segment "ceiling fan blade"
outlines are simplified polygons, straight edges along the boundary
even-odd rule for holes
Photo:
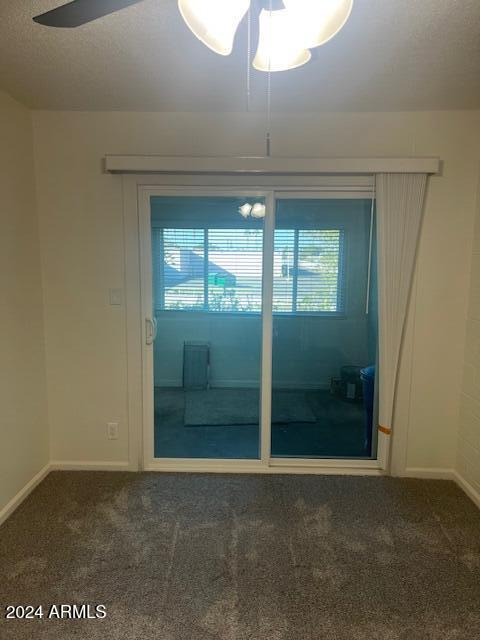
[[[74,0],[70,2],[33,18],[34,21],[40,24],[51,27],[68,28],[74,28],[112,13],[144,0]]]

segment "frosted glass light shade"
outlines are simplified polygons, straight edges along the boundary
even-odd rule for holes
[[[254,204],[251,210],[251,216],[254,218],[264,218],[265,216],[265,205],[261,203],[254,203]]]
[[[265,9],[261,12],[259,21],[260,27],[259,43],[253,63],[254,68],[260,71],[273,72],[296,68],[308,62],[311,58],[311,54],[300,35],[292,27],[292,12],[287,9],[276,10],[271,12]]]
[[[249,217],[252,210],[252,205],[249,203],[244,203],[243,205],[239,207],[239,213],[245,218]]]
[[[240,23],[250,5],[250,0],[178,0],[178,6],[181,14],[187,25],[198,39],[215,52],[221,55],[229,55],[232,51],[235,34]]]
[[[345,24],[349,17],[353,6],[353,0],[283,0],[284,5],[290,15],[290,28],[305,48],[313,48],[322,45],[335,36]]]

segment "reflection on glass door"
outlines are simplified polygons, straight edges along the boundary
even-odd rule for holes
[[[371,257],[374,250],[372,227],[371,199],[278,199],[275,217],[273,295],[272,427],[271,448],[273,457],[332,458],[373,457],[375,448],[372,432],[375,397],[375,378],[377,347],[377,328],[375,262]]]
[[[153,348],[154,376],[154,457],[159,458],[228,458],[251,459],[259,458],[260,383],[263,241],[264,199],[257,197],[233,197],[153,196],[150,201],[151,211],[153,303],[157,330]]]

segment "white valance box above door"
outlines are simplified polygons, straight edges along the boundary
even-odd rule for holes
[[[390,157],[350,158],[299,158],[277,157],[196,157],[141,155],[107,155],[105,157],[105,172],[122,174],[135,173],[200,174],[303,175],[327,175],[338,174],[349,175],[387,173],[414,173],[435,174],[440,171],[440,159],[436,157]]]

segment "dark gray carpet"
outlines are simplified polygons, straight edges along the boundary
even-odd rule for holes
[[[258,389],[246,388],[217,388],[205,390],[189,390],[185,392],[185,413],[184,422],[185,426],[216,426],[259,425],[259,413],[260,395]],[[272,423],[278,424],[301,423],[316,423],[316,418],[310,407],[305,393],[301,391],[274,391],[272,398]]]
[[[370,452],[365,449],[365,412],[362,403],[352,403],[336,396],[327,391],[309,390],[304,392],[308,405],[315,415],[315,423],[272,424],[272,456],[277,457],[370,457]],[[246,425],[212,426],[185,428],[185,390],[181,388],[165,388],[155,387],[155,457],[206,458],[231,458],[244,459],[259,458],[259,425]]]
[[[348,477],[142,474],[88,472],[52,473],[0,529],[0,600],[2,604],[105,603],[108,614],[106,620],[64,620],[0,621],[1,640],[109,640],[474,640],[480,637],[480,511],[450,482]]]

